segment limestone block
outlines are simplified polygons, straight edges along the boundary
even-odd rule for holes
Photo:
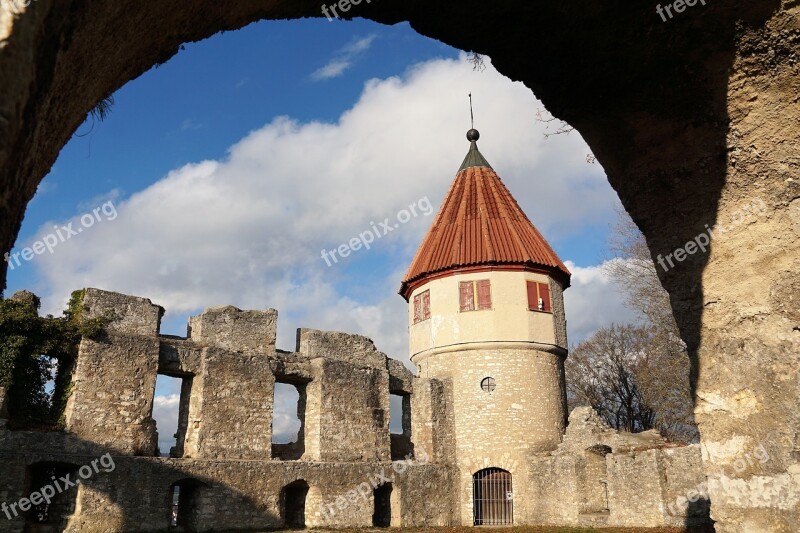
[[[387,368],[389,372],[390,380],[390,392],[393,394],[413,394],[413,388],[414,374],[401,362],[397,360],[389,358],[387,361]]]
[[[324,357],[330,360],[335,360],[347,362],[360,366],[386,369],[386,355],[377,350],[372,340],[363,336],[343,333],[308,329],[298,329],[297,338],[297,352],[309,358]]]
[[[244,311],[232,306],[223,306],[206,309],[201,315],[189,318],[189,337],[193,342],[209,346],[215,346],[231,351],[254,355],[265,355],[274,353],[276,340],[278,311],[271,309],[260,311]]]
[[[160,328],[160,321],[164,311],[162,307],[155,305],[148,299],[124,295],[117,293],[90,288],[86,290],[83,302],[83,308],[84,316],[92,318],[96,317],[113,316],[114,320],[107,326],[106,331],[133,335],[148,336],[157,336]]]

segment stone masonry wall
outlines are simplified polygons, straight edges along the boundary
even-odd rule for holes
[[[64,432],[8,431],[0,416],[0,503],[17,504],[36,490],[33,474],[45,467],[83,478],[57,531],[162,531],[169,528],[172,491],[176,483],[189,503],[188,527],[197,531],[281,528],[287,521],[287,486],[304,487],[306,526],[371,527],[377,489],[391,484],[390,504],[392,526],[429,527],[471,523],[471,474],[491,466],[513,472],[515,524],[662,526],[707,521],[707,505],[680,497],[703,482],[698,447],[674,447],[652,432],[632,436],[611,430],[589,409],[575,409],[564,434],[562,417],[554,416],[551,428],[528,426],[525,418],[515,418],[521,407],[558,411],[561,401],[561,355],[512,350],[481,353],[483,358],[470,362],[458,353],[459,372],[437,379],[416,377],[400,363],[390,360],[363,336],[300,329],[296,354],[274,350],[275,311],[259,313],[215,307],[192,319],[191,337],[159,336],[158,323],[164,310],[143,299],[88,289],[83,304],[87,316],[115,316],[104,337],[81,342]],[[157,438],[151,413],[156,375],[160,373],[183,379],[179,428],[172,458],[155,457]],[[302,426],[291,460],[276,453],[272,441],[272,411],[275,382],[293,383],[301,390]],[[390,392],[407,398],[403,435],[411,451],[401,460],[393,460],[389,430]],[[454,410],[456,394],[480,402],[491,415],[478,420],[473,412]],[[25,515],[0,516],[0,532],[26,529]],[[551,392],[537,390],[530,374],[514,370],[516,364],[532,367]],[[101,458],[113,459],[114,468],[83,472],[86,465]],[[487,372],[497,379],[497,389],[488,395],[478,384]]]
[[[180,482],[192,495],[196,530],[280,528],[286,521],[285,486],[301,480],[309,485],[305,519],[308,526],[360,527],[373,525],[374,489],[391,482],[393,524],[421,525],[451,523],[453,474],[442,439],[451,420],[446,389],[436,380],[420,379],[376,349],[372,341],[360,336],[312,330],[298,331],[298,353],[286,353],[275,350],[276,311],[244,311],[231,307],[212,308],[191,319],[188,338],[159,335],[159,321],[164,310],[144,299],[89,289],[82,304],[85,316],[110,316],[114,318],[102,339],[82,340],[67,412],[67,432],[8,431],[0,419],[0,502],[17,502],[37,489],[29,484],[36,464],[57,464],[71,472],[107,453],[116,462],[113,472],[97,472],[83,482],[72,503],[74,511],[61,525],[68,531],[164,531],[169,525],[172,485]],[[273,456],[272,421],[275,381],[298,384],[304,392],[304,426],[300,436],[301,460],[285,461]],[[158,439],[152,414],[155,380],[158,373],[183,379],[175,458],[155,457]],[[409,437],[413,446],[415,427],[426,442],[412,458],[390,462],[389,391],[412,397],[417,388],[422,394],[419,401],[409,401]],[[25,517],[0,518],[0,531],[23,531]]]
[[[147,300],[88,288],[83,299],[83,313],[88,317],[112,316],[114,320],[107,328],[107,334],[99,340],[84,339],[81,343],[79,354],[73,375],[72,392],[65,412],[66,430],[76,435],[116,450],[120,453],[136,455],[154,455],[157,447],[156,425],[151,418],[156,377],[159,363],[159,324],[163,309]]]
[[[571,414],[563,443],[553,452],[531,456],[529,463],[531,494],[535,502],[530,510],[540,523],[559,525],[622,527],[681,527],[687,525],[706,525],[710,523],[707,500],[697,497],[697,487],[705,483],[699,445],[679,446],[667,442],[655,432],[632,434],[611,430],[589,407],[578,407]],[[596,460],[604,455],[604,469]],[[696,501],[689,503],[688,496]]]
[[[556,345],[564,349],[568,349],[567,325],[563,294],[564,292],[563,286],[558,282],[550,278],[550,289],[555,332]]]

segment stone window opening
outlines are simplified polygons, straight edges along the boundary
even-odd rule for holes
[[[582,485],[583,504],[582,513],[587,514],[600,514],[609,513],[608,486],[608,476],[606,456],[613,452],[610,447],[603,445],[596,445],[584,450],[584,459],[579,478]]]
[[[153,418],[156,422],[156,430],[159,434],[159,443],[157,455],[178,458],[184,457],[189,423],[189,417],[193,376],[189,374],[175,373],[158,373],[153,402]],[[174,445],[170,446],[166,453],[168,433],[172,435]]]
[[[49,486],[55,494],[50,498],[50,502],[44,501],[36,505],[32,505],[26,516],[26,531],[32,531],[47,530],[60,531],[66,528],[69,518],[75,513],[78,496],[79,484],[61,491],[64,487],[55,487],[55,482],[68,475],[72,481],[78,477],[78,466],[70,463],[48,462],[33,463],[27,468],[28,488],[24,494],[51,492],[49,489],[41,490]]]
[[[300,460],[305,452],[306,410],[307,394],[306,383],[287,379],[288,380],[276,380],[274,390],[272,429],[272,458],[280,460]]]
[[[297,480],[285,486],[281,492],[281,514],[283,521],[285,527],[291,528],[304,529],[306,526],[306,502],[309,491],[309,484],[304,480]]]
[[[173,484],[170,488],[170,528],[174,530],[185,531],[196,531],[200,525],[199,515],[199,498],[201,487],[205,486],[203,483],[195,479],[184,479]]]
[[[391,457],[392,461],[413,458],[414,454],[414,447],[412,442],[411,419],[411,395],[393,391],[390,395],[390,433]]]
[[[7,390],[8,430],[55,430],[66,405],[73,363],[66,363],[58,358],[47,354],[41,354],[37,356],[18,359],[12,367],[11,380]]]

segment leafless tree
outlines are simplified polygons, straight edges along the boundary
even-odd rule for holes
[[[605,346],[613,345],[612,340],[617,343],[618,349],[636,347],[635,354],[622,358],[611,351],[596,350],[597,339],[585,347],[577,346],[570,357],[577,355],[580,360],[584,353],[592,355],[595,365],[597,358],[615,357],[614,364],[628,364],[627,372],[634,377],[639,398],[654,417],[653,426],[673,441],[692,442],[697,440],[698,434],[693,415],[693,405],[689,383],[689,358],[672,313],[669,297],[660,282],[644,237],[627,213],[620,209],[618,220],[611,237],[609,245],[613,258],[606,263],[607,272],[624,291],[627,305],[640,315],[645,325],[642,331],[610,328],[597,333],[611,338],[604,338]],[[576,374],[577,368],[572,364],[572,379],[580,381],[574,386],[585,389],[571,391],[584,402],[598,409],[590,399],[593,392],[586,389],[586,383],[579,383],[583,378]],[[618,371],[616,381],[630,378]],[[630,385],[618,382],[613,387],[624,388]],[[575,360],[585,366],[591,362]],[[629,339],[630,335],[636,337],[635,342]],[[643,348],[646,353],[638,353]]]
[[[475,71],[481,72],[485,70],[485,61],[483,55],[476,52],[472,52],[467,58],[468,62],[472,63],[474,72]]]
[[[671,441],[690,442],[696,440],[696,430],[691,419],[691,402],[686,402],[686,389],[679,378],[682,368],[661,338],[658,329],[647,325],[613,325],[599,331],[573,349],[566,363],[568,390],[571,406],[590,405],[613,428],[634,432],[657,429]]]

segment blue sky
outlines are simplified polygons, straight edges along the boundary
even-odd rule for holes
[[[407,361],[405,303],[396,293],[402,275],[433,216],[417,216],[367,251],[363,249],[329,268],[319,256],[322,249],[332,249],[424,197],[437,209],[469,146],[463,135],[469,127],[468,93],[474,93],[480,147],[535,224],[574,271],[573,287],[566,294],[571,341],[578,341],[613,318],[619,322],[631,317],[601,268],[617,199],[598,165],[585,162],[589,150],[576,132],[545,139],[546,125],[536,121],[536,111],[543,108],[530,91],[496,73],[487,57],[487,69],[475,72],[462,52],[416,34],[408,25],[384,26],[364,21],[263,22],[186,46],[177,56],[116,91],[110,115],[101,123],[89,118],[63,150],[28,209],[15,252],[67,222],[111,201],[116,213],[10,272],[8,294],[24,288],[41,295],[44,311],[59,314],[71,290],[91,286],[150,298],[167,309],[162,333],[185,334],[186,318],[212,305],[231,304],[244,308],[277,308],[280,312],[279,347],[291,350],[295,327],[334,329],[368,335],[389,355]],[[171,415],[177,402],[175,385],[159,386],[156,417]],[[171,431],[163,430],[164,448]],[[292,432],[289,421],[280,431]]]

